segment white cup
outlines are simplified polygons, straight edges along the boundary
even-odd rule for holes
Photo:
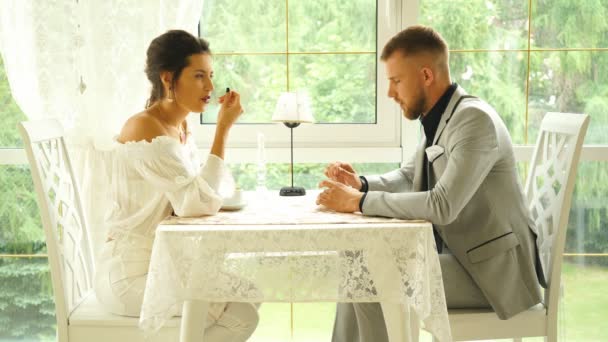
[[[223,204],[226,205],[239,205],[242,203],[243,199],[243,191],[239,188],[237,188],[230,197],[224,199]]]

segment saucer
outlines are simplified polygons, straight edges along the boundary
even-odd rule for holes
[[[231,204],[233,203],[231,203],[223,204],[220,209],[226,211],[234,211],[239,210],[243,208],[247,205],[247,202],[245,201],[241,201],[243,202]]]

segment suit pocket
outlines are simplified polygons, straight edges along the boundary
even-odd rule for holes
[[[432,162],[440,156],[444,154],[444,149],[442,146],[438,145],[433,145],[425,149],[426,157],[427,155],[427,160],[432,163]]]
[[[512,231],[506,234],[494,239],[488,241],[478,246],[471,249],[467,252],[467,257],[471,263],[478,263],[482,261],[486,260],[503,253],[519,245],[519,241],[517,237]]]

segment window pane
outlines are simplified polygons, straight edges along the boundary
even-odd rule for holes
[[[294,186],[304,187],[306,189],[318,189],[318,185],[325,177],[323,172],[328,163],[298,163],[294,165]],[[266,187],[271,190],[278,190],[282,187],[291,185],[291,180],[289,171],[290,163],[269,163],[266,167],[266,174],[265,179]],[[244,190],[255,190],[257,183],[256,179],[257,175],[257,165],[252,163],[243,163],[241,164],[230,164],[229,167],[237,184]],[[399,163],[356,163],[352,165],[360,175],[381,174],[395,169],[399,167]]]
[[[23,145],[16,125],[21,121],[27,120],[25,116],[17,105],[12,97],[2,58],[0,55],[0,121],[2,124],[0,127],[0,148],[5,147],[19,147]]]
[[[605,132],[608,128],[608,81],[605,76],[608,72],[608,52],[575,51],[561,52],[532,52],[531,61],[529,107],[528,142],[532,144],[535,142],[542,117],[548,112],[585,113],[591,116],[591,120],[585,140],[585,144],[608,144],[608,138]]]
[[[0,258],[0,307],[0,341],[26,340],[33,341],[46,340],[55,341],[56,326],[53,297],[48,268],[47,258]]]
[[[431,26],[439,32],[446,40],[451,49],[527,49],[528,35],[528,1],[514,0],[421,0],[420,23]]]
[[[216,99],[223,95],[227,86],[241,94],[241,102],[245,111],[239,119],[238,123],[270,123],[280,92],[286,90],[286,59],[285,55],[271,56],[214,56],[214,98],[203,114],[205,123],[216,123],[219,107]]]
[[[564,307],[565,319],[565,341],[579,342],[596,341],[608,341],[608,331],[605,320],[608,315],[608,292],[604,290],[608,281],[608,257],[598,257],[593,264],[589,263],[582,265],[571,262],[569,257],[565,259],[562,269],[562,281],[564,285],[564,300],[559,304]]]
[[[357,55],[290,55],[290,70],[291,84],[290,88],[307,90],[310,94],[316,123],[376,123],[376,54],[359,54]]]
[[[585,162],[579,163],[577,175],[577,179],[569,219],[569,226],[566,245],[566,253],[608,253],[608,203],[606,200],[608,196],[608,162]],[[581,256],[576,259],[583,263],[595,263],[596,258],[587,258]],[[608,258],[603,264],[608,267]]]
[[[0,165],[0,254],[27,254],[46,253],[45,241],[36,200],[36,196],[28,167],[20,165]]]
[[[289,52],[331,51],[342,51],[346,52],[359,51],[376,51],[376,0],[354,0],[346,1],[324,0],[315,1],[289,1]]]
[[[498,113],[505,123],[515,144],[524,144],[525,135],[526,87],[525,81],[527,65],[525,52],[478,52],[476,53],[452,53],[450,57],[450,68],[453,81],[458,82],[469,94],[477,96],[489,103]]]
[[[532,0],[532,43],[534,47],[551,48],[597,48],[608,47],[608,23],[606,19],[608,12],[608,2],[604,0],[587,0],[583,1],[561,0]]]
[[[216,98],[228,86],[240,92],[245,113],[238,123],[269,123],[280,92],[302,90],[310,93],[317,123],[376,123],[376,0],[359,0],[343,2],[329,1],[274,1],[270,4],[252,1],[238,2],[234,0],[206,1],[200,23],[200,35],[209,40],[215,55],[215,74]],[[212,123],[216,121],[218,105],[208,107],[203,122]],[[289,22],[288,24],[286,6],[289,2]],[[253,53],[274,53],[261,56]]]
[[[205,0],[200,23],[200,35],[209,41],[213,53],[230,52],[285,52],[286,46],[286,17],[286,0],[249,1],[235,0]]]
[[[605,319],[608,315],[608,292],[598,289],[604,289],[608,281],[608,255],[597,255],[591,256],[575,255],[565,257],[562,269],[562,278],[564,285],[564,301],[560,303],[565,311],[565,323],[566,341],[608,341],[608,331],[605,327]],[[606,200],[608,192],[608,162],[584,162],[579,164],[576,184],[569,219],[565,252],[576,254],[593,253],[608,254],[608,204]]]

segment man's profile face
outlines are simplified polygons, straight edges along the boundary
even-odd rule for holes
[[[386,59],[385,68],[389,81],[389,87],[388,96],[398,103],[403,111],[403,115],[410,120],[414,120],[420,117],[424,110],[426,102],[426,96],[424,92],[424,81],[419,62],[417,57],[404,57],[401,51],[396,51]]]

